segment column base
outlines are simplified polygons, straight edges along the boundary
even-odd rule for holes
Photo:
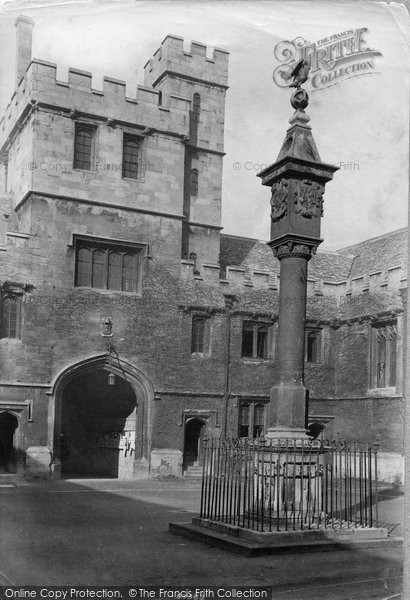
[[[306,416],[308,413],[308,391],[302,383],[280,383],[271,387],[270,394],[270,411],[267,437],[273,437],[276,439],[280,437],[303,438],[306,436]]]
[[[307,431],[305,428],[279,428],[271,427],[273,428],[268,428],[264,437],[268,440],[290,439],[295,440],[308,440]]]

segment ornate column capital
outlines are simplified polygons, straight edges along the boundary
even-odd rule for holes
[[[316,252],[317,246],[310,246],[306,244],[288,241],[280,245],[272,248],[274,256],[281,260],[284,258],[293,257],[302,258],[308,261]]]

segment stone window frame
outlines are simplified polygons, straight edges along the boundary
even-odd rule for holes
[[[198,197],[199,193],[199,172],[197,168],[193,168],[190,172],[190,196],[195,198]]]
[[[306,326],[305,331],[305,362],[309,364],[322,364],[324,361],[324,334],[322,326]],[[316,347],[313,357],[310,353],[309,342],[309,338],[312,333],[316,339]]]
[[[75,261],[74,270],[74,287],[78,289],[91,289],[103,292],[112,292],[126,294],[141,295],[142,279],[142,261],[143,251],[147,249],[146,244],[141,244],[118,240],[113,240],[88,236],[74,235],[73,241]],[[92,263],[90,272],[88,275],[89,285],[78,284],[78,272],[79,260],[78,258],[80,250],[86,248],[93,253],[96,251],[101,251],[105,252],[105,259],[103,269],[103,276],[105,283],[104,287],[92,286]],[[121,288],[123,287],[124,255],[131,255],[135,257],[135,262],[134,267],[135,277],[133,281],[131,290],[121,289],[117,289],[109,286],[109,278],[110,270],[109,259],[110,253],[119,253],[122,255],[121,270]]]
[[[191,328],[191,355],[199,357],[208,356],[211,354],[211,314],[208,312],[196,311],[192,313]],[[196,350],[197,345],[195,325],[196,323],[200,323],[204,325],[203,334],[203,350]]]
[[[21,340],[22,335],[24,316],[23,305],[25,291],[31,291],[33,286],[27,284],[10,282],[4,282],[0,288],[0,339],[10,339]],[[16,322],[14,330],[14,335],[10,335],[11,331],[10,324],[11,311],[9,310],[7,314],[7,323],[5,326],[5,301],[10,301],[6,304],[10,307],[14,305],[16,308]]]
[[[135,182],[144,182],[145,178],[144,148],[144,135],[126,130],[123,130],[122,135],[122,167],[121,174],[123,179]],[[131,161],[126,161],[126,144],[129,142],[135,142],[138,146],[138,150],[136,155],[136,163],[134,160],[134,164],[136,167],[136,172],[135,176],[132,175],[130,170],[126,168],[126,163]]]
[[[267,423],[269,400],[244,398],[238,401],[237,416],[238,427],[237,430],[239,438],[255,439],[263,436],[267,428]],[[248,407],[248,412],[246,420],[244,417],[246,413],[243,411]],[[263,409],[259,411],[259,416],[257,413],[257,409]],[[247,428],[247,433],[245,433],[245,428]],[[248,435],[251,431],[252,435]]]
[[[400,336],[397,318],[392,317],[387,319],[374,320],[370,325],[369,346],[369,386],[370,390],[388,390],[395,391],[398,385],[399,363],[400,358],[398,345],[398,341]],[[383,337],[385,340],[394,338],[395,342],[393,352],[393,345],[385,344],[384,348],[385,354],[383,364],[383,368],[380,359],[380,347],[378,343]],[[394,377],[392,372],[394,368]]]
[[[199,120],[201,109],[201,98],[200,93],[196,92],[193,94],[192,101],[192,113],[193,117],[197,120]]]
[[[241,343],[241,359],[247,361],[254,361],[273,360],[275,352],[274,349],[276,336],[275,335],[276,328],[274,322],[265,320],[248,318],[244,317],[242,322]],[[246,330],[252,330],[253,334],[252,345],[252,357],[248,354],[244,354],[244,334]],[[262,356],[259,356],[258,339],[258,333],[261,328],[265,328],[267,334],[265,344],[266,342],[266,349]]]
[[[73,155],[73,170],[88,171],[96,171],[97,142],[97,136],[98,128],[97,124],[83,120],[76,120],[74,123],[74,132]],[[78,154],[82,154],[79,149],[80,145],[79,137],[81,133],[86,131],[91,134],[90,143],[89,161],[85,162],[78,160]]]

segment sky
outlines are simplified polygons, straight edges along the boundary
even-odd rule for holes
[[[224,233],[268,240],[270,231],[270,189],[261,185],[257,172],[276,160],[293,112],[289,102],[291,91],[274,83],[273,72],[281,64],[274,51],[279,43],[301,37],[313,43],[336,34],[367,27],[364,38],[368,47],[381,53],[373,58],[373,68],[358,76],[342,79],[329,87],[323,86],[313,89],[312,79],[305,86],[311,98],[307,109],[314,138],[323,162],[340,166],[332,182],[327,183],[322,224],[323,249],[333,250],[407,226],[409,164],[409,24],[407,12],[403,5],[393,3],[365,2],[253,0],[219,1],[215,0],[179,1],[68,0],[62,1],[40,1],[4,2],[0,14],[0,112],[5,108],[13,91],[14,79],[15,35],[14,20],[20,13],[34,18],[33,57],[57,63],[57,79],[67,80],[67,67],[76,67],[93,73],[93,88],[102,88],[102,76],[110,76],[127,81],[127,95],[134,96],[137,84],[143,82],[143,67],[168,32],[183,37],[188,49],[190,40],[201,41],[211,48],[217,46],[230,51],[229,84],[226,100],[225,141],[222,205],[222,224]]]

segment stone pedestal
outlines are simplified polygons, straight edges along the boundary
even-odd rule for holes
[[[151,452],[151,460],[150,473],[151,477],[182,477],[182,468],[183,456],[181,451],[173,449],[153,449]]]
[[[401,547],[403,540],[399,538],[389,537],[386,528],[375,528],[340,530],[325,529],[319,530],[290,531],[282,532],[256,531],[242,527],[201,518],[193,518],[191,523],[169,523],[169,531],[177,535],[199,540],[215,547],[219,547],[245,556],[278,555],[312,552],[322,552],[359,549],[384,549],[392,547]]]
[[[28,479],[49,480],[51,476],[51,461],[52,455],[50,449],[46,446],[30,446],[26,452],[26,462],[25,477]]]

